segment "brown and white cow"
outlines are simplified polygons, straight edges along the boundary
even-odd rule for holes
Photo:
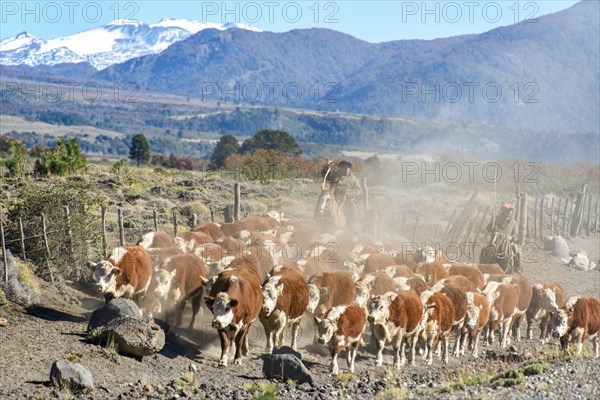
[[[354,373],[355,367],[355,359],[365,327],[366,321],[366,315],[363,308],[355,304],[349,305],[342,305],[334,307],[327,313],[325,318],[321,319],[315,316],[314,319],[317,327],[319,338],[319,343],[325,344],[329,347],[332,358],[330,372],[335,375],[339,374],[338,359],[339,353],[345,348],[349,347],[348,351],[347,362],[351,373]]]
[[[475,264],[480,271],[484,274],[495,274],[500,275],[505,274],[505,272],[497,263],[493,263],[491,264]]]
[[[161,265],[159,270],[154,273],[149,287],[144,298],[144,307],[150,317],[154,313],[165,313],[168,322],[176,326],[180,326],[182,321],[182,316],[185,305],[185,302],[181,303],[182,299],[198,288],[202,287],[203,279],[206,274],[206,269],[203,262],[199,258],[192,254],[182,254],[165,259]],[[201,306],[201,291],[198,295],[193,297],[191,302],[192,306],[192,317],[189,325],[189,329],[194,329],[196,318]]]
[[[430,286],[434,285],[437,281],[446,277],[449,276],[449,272],[441,263],[437,262],[428,262],[424,263],[419,263],[416,268],[416,273],[424,277],[426,283]]]
[[[489,321],[490,309],[489,303],[485,295],[475,291],[469,291],[467,294],[467,312],[465,325],[468,336],[468,345],[474,358],[478,358],[478,346],[480,335],[483,330],[487,325]],[[464,354],[465,340],[467,336],[465,335],[462,340],[461,347],[461,354]]]
[[[484,277],[482,273],[477,266],[473,265],[461,264],[451,264],[448,270],[450,275],[453,276],[457,275],[466,277],[475,285],[476,289],[482,289],[485,285]]]
[[[386,273],[392,278],[399,277],[405,277],[410,278],[414,276],[414,272],[412,269],[405,265],[399,264],[394,264],[396,265],[392,265],[385,268]]]
[[[423,292],[420,296],[423,307],[423,316],[421,324],[420,338],[425,341],[426,349],[424,356],[428,365],[432,365],[433,361],[433,353],[437,346],[438,341],[441,339],[442,347],[441,358],[443,363],[448,363],[450,334],[453,326],[454,318],[454,306],[448,296],[443,293],[428,290]]]
[[[274,346],[281,346],[283,343],[283,333],[285,328],[288,323],[291,327],[292,339],[291,346],[295,351],[297,348],[297,337],[301,319],[305,311],[308,304],[308,286],[306,281],[298,272],[291,268],[287,268],[275,267],[270,276],[265,283],[262,290],[264,300],[260,314],[260,319],[265,331],[267,337],[266,352],[271,354]]]
[[[397,290],[414,290],[419,296],[423,292],[430,289],[429,285],[427,285],[422,277],[419,275],[411,278],[401,277],[397,277],[393,278],[394,283],[396,286]]]
[[[599,343],[600,327],[600,302],[595,297],[583,297],[573,296],[566,301],[563,307],[555,311],[552,316],[550,325],[552,335],[556,338],[560,338],[561,348],[567,351],[569,342],[577,342],[577,354],[581,353],[585,340],[589,339],[592,340],[594,350],[596,358],[600,357]]]
[[[163,248],[172,247],[176,246],[175,240],[172,236],[167,233],[163,231],[157,231],[153,232],[150,232],[146,234],[139,240],[138,245],[146,249],[153,248]]]
[[[214,242],[215,241],[225,236],[224,232],[221,229],[218,224],[210,222],[212,223],[205,223],[196,225],[191,231],[198,232],[202,232],[207,234],[211,236]]]
[[[93,278],[96,284],[97,289],[104,295],[106,302],[118,297],[130,298],[138,302],[144,294],[148,288],[153,271],[152,262],[151,258],[147,251],[141,246],[128,246],[115,248],[112,254],[107,260],[96,263],[90,262],[90,266],[93,270]]]
[[[488,343],[492,344],[494,340],[495,329],[500,329],[501,347],[505,348],[508,344],[510,328],[514,317],[518,312],[519,294],[514,284],[497,282],[489,282],[486,286],[483,291],[490,305],[490,313],[488,325],[486,331]]]
[[[377,352],[376,365],[380,367],[383,363],[383,351],[386,341],[392,341],[394,352],[393,368],[399,369],[405,362],[405,349],[408,344],[409,356],[409,363],[413,365],[415,357],[415,348],[423,313],[423,306],[419,297],[413,290],[408,291],[391,292],[381,295],[374,296],[369,303],[369,311],[368,320],[377,345]]]
[[[392,265],[397,265],[396,260],[392,257],[386,254],[381,254],[378,253],[374,254],[369,254],[364,261],[364,268],[362,271],[363,274],[368,274],[383,270]]]
[[[355,284],[356,288],[356,293],[355,302],[362,307],[367,308],[371,296],[380,295],[396,290],[395,284],[388,274],[382,271],[366,275]]]
[[[562,284],[558,283],[545,283],[543,284],[537,284],[532,287],[532,299],[526,313],[527,321],[527,339],[533,339],[533,325],[535,320],[541,319],[540,326],[541,333],[540,336],[540,341],[546,341],[548,326],[552,311],[562,307],[566,300],[566,290]]]
[[[512,322],[512,335],[515,341],[521,341],[520,325],[525,318],[525,314],[530,304],[532,296],[532,286],[528,279],[523,276],[518,274],[502,275],[492,275],[484,274],[484,278],[486,283],[491,281],[512,284],[517,291],[518,295],[518,300],[515,313]]]
[[[468,285],[471,283],[467,278],[466,282],[459,282],[459,284],[453,284],[451,281],[452,276],[439,281],[431,287],[431,291],[443,293],[450,299],[454,307],[454,319],[452,324],[455,334],[454,356],[458,358],[460,351],[461,336],[463,335],[463,328],[467,311],[467,296],[466,294],[468,290],[464,285]],[[455,278],[465,278],[460,275]]]
[[[248,353],[247,335],[251,325],[258,316],[262,307],[263,299],[260,280],[256,274],[245,269],[237,269],[233,268],[221,273],[211,288],[210,295],[205,297],[206,304],[213,314],[212,326],[217,330],[221,344],[221,357],[218,365],[222,367],[227,366],[228,361],[227,357],[231,339],[234,339],[236,347],[234,364],[240,365],[242,356]]]

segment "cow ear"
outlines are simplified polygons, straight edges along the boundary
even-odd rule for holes
[[[284,289],[284,285],[282,282],[281,284],[277,286],[277,289],[279,294],[283,293]]]
[[[320,297],[323,298],[327,297],[329,292],[327,287],[322,287],[320,290]]]
[[[88,261],[87,264],[88,268],[93,269],[95,268],[96,264],[92,261]]]
[[[215,297],[210,296],[206,296],[204,297],[205,301],[205,305],[206,304],[208,308],[212,309],[214,303]]]
[[[321,319],[315,316],[314,319],[315,324],[318,325],[321,321]]]
[[[239,305],[239,301],[236,299],[231,299],[230,302],[230,304],[232,308],[237,306]]]
[[[206,286],[208,282],[210,280],[202,276],[200,276],[201,281],[201,285],[206,287]]]
[[[117,267],[113,267],[112,271],[110,272],[115,275],[119,275],[123,272],[122,271],[121,269]]]
[[[176,276],[177,270],[173,269],[175,270],[173,270],[170,272],[171,278],[174,278]]]
[[[436,304],[429,304],[425,306],[425,308],[426,310],[436,308]]]

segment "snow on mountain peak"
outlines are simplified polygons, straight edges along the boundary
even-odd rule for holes
[[[61,63],[78,62],[87,62],[99,69],[103,69],[114,64],[121,63],[133,58],[161,52],[174,43],[183,40],[204,29],[216,29],[223,30],[235,28],[259,31],[255,28],[247,25],[231,23],[220,24],[214,23],[207,23],[182,19],[165,18],[155,24],[148,25],[138,21],[126,20],[116,20],[104,26],[90,29],[74,34],[47,40],[38,39],[26,32],[5,39],[0,42],[0,65],[53,65]]]

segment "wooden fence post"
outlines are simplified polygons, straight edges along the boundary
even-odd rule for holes
[[[102,244],[104,259],[108,258],[107,249],[107,244],[106,223],[106,209],[103,205],[101,208],[101,215],[102,235]]]
[[[215,222],[214,213],[213,209],[210,209],[210,214],[211,222],[213,223]]]
[[[545,228],[544,219],[547,213],[546,212],[548,201],[547,199],[541,198],[540,201],[540,211],[539,216],[538,239],[542,239],[545,235]]]
[[[448,221],[446,228],[444,232],[444,238],[443,236],[444,243],[448,237],[449,232],[453,222],[455,216],[458,209],[455,209],[451,215],[449,220]]]
[[[521,204],[521,194],[520,187],[518,184],[516,187],[516,202],[515,207],[516,209],[515,216],[514,216],[516,221],[520,222],[521,210],[520,208]]]
[[[573,211],[572,218],[572,222],[570,225],[570,235],[573,237],[577,237],[579,233],[581,226],[584,206],[586,194],[587,184],[583,184],[581,191],[577,194],[575,202],[575,207]]]
[[[178,225],[177,214],[175,210],[172,211],[173,219],[173,231],[174,237],[177,237],[178,235]]]
[[[155,210],[153,210],[153,217],[154,229],[156,233],[159,229],[158,228],[158,218],[157,211]]]
[[[198,215],[197,213],[193,213],[192,220],[192,224],[193,224],[192,228],[194,228],[198,223]]]
[[[363,204],[365,211],[368,211],[369,209],[369,200],[368,191],[367,180],[364,176],[361,181],[363,193]]]
[[[565,237],[568,231],[567,227],[569,210],[570,208],[570,199],[566,198],[564,210],[562,228],[562,236]]]
[[[527,231],[527,194],[522,192],[521,196],[521,202],[519,206],[521,210],[519,224],[520,224],[519,231],[519,243],[522,247],[525,242]]]
[[[50,251],[47,234],[46,221],[45,216],[42,212],[41,216],[42,220],[43,236],[46,252],[46,262],[51,281],[54,285],[54,279],[51,267],[50,266]]]
[[[237,182],[234,185],[234,201],[233,220],[236,221],[236,222],[240,220],[240,205],[241,201],[240,192],[240,184],[241,183]]]
[[[4,227],[3,221],[1,215],[0,217],[0,236],[2,247],[2,251],[4,267],[4,274],[5,282],[8,282],[8,267],[7,254],[5,242]]]
[[[124,230],[123,215],[122,210],[120,207],[118,210],[118,223],[119,235],[119,239],[120,245],[121,247],[125,245]]]
[[[589,238],[590,234],[591,216],[592,197],[593,196],[587,196],[588,200],[587,220],[586,229],[586,234]]]
[[[554,223],[554,207],[555,201],[554,197],[552,197],[551,206],[551,214],[550,228],[551,232],[550,236],[554,236],[555,231],[554,228],[555,224]]]
[[[596,203],[596,217],[594,229],[594,231],[597,235],[599,233],[598,228],[599,228],[600,216],[600,198],[597,198]]]
[[[20,235],[21,252],[22,258],[24,262],[28,262],[27,261],[25,246],[25,241],[23,225],[22,218],[18,218]]]

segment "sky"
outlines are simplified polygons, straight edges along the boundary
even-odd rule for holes
[[[333,29],[373,43],[405,39],[430,39],[460,35],[480,33],[569,8],[578,1],[549,0],[541,1],[472,1],[468,0],[450,1],[369,1],[361,0],[331,1],[297,1],[275,0],[239,1],[174,1],[162,0],[146,1],[82,0],[30,1],[17,0],[11,1],[0,0],[0,37],[5,38],[26,31],[42,40],[64,36],[107,24],[114,20],[135,20],[149,24],[155,23],[164,18],[180,18],[215,23],[234,22],[251,25],[266,31],[283,32],[295,29],[317,27]]]

